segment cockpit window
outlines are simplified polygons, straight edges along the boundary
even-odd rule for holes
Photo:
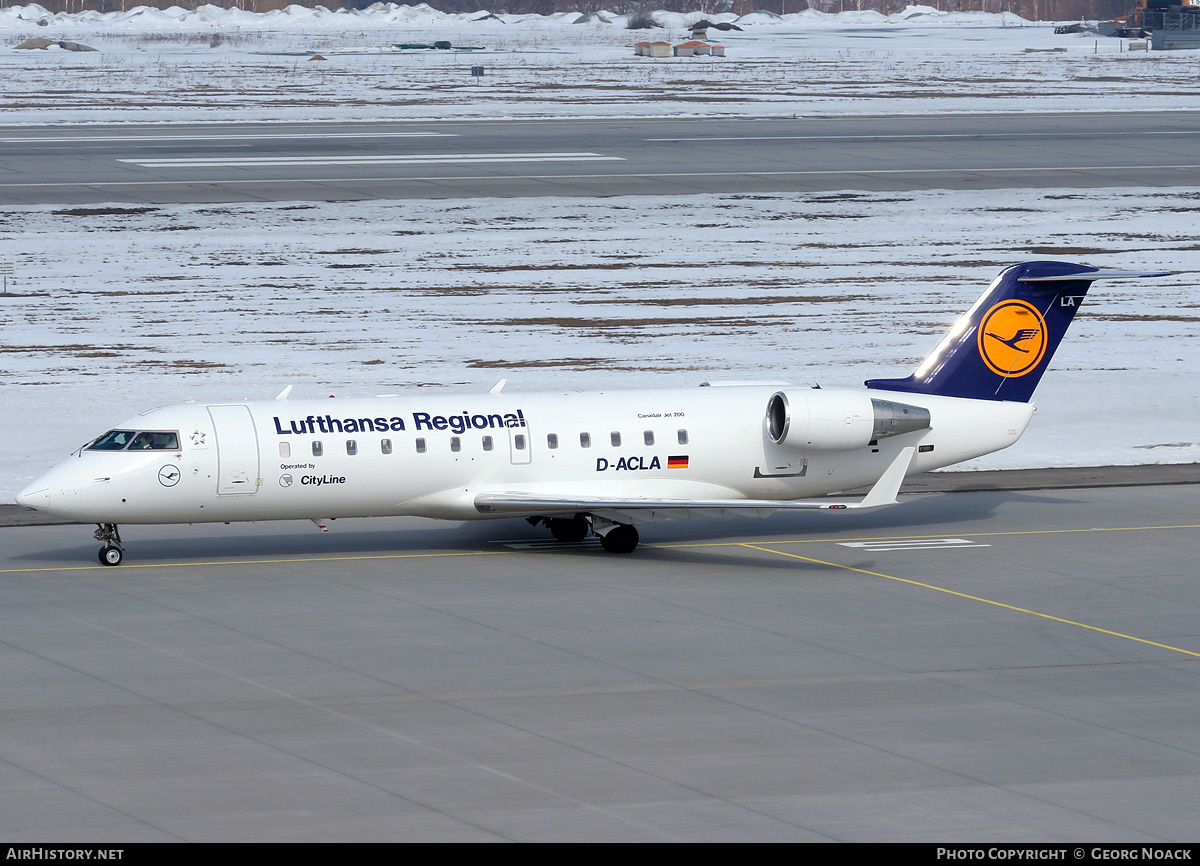
[[[135,431],[123,430],[111,430],[89,445],[87,450],[121,450],[125,448],[136,434]]]
[[[88,450],[99,450],[114,451],[127,449],[136,451],[149,450],[179,450],[179,439],[177,431],[144,431],[114,430],[107,433],[88,446]]]
[[[179,450],[179,442],[177,433],[173,431],[147,431],[138,433],[129,445],[129,450]]]

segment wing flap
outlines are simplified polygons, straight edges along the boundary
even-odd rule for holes
[[[843,510],[877,508],[897,504],[897,495],[917,449],[910,445],[900,452],[863,499],[856,502],[835,502],[827,500],[665,499],[625,497],[554,496],[520,492],[487,492],[478,494],[473,502],[479,513],[548,516],[589,513],[622,523],[660,522],[671,519],[688,519],[704,517],[752,516],[763,517],[779,511],[800,510]]]

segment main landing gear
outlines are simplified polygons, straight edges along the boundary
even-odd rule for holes
[[[546,525],[555,539],[564,542],[580,542],[590,533],[591,527],[585,518],[579,517],[573,518],[551,518],[546,521]]]
[[[639,543],[639,535],[637,529],[632,525],[616,523],[599,517],[582,515],[577,515],[573,518],[546,518],[532,517],[527,519],[530,524],[546,526],[555,539],[562,542],[573,543],[580,542],[593,532],[600,538],[603,549],[611,553],[632,553]]]
[[[98,528],[94,534],[95,539],[104,543],[98,554],[100,563],[107,566],[115,566],[120,564],[123,558],[124,550],[116,524],[98,524]]]
[[[639,535],[635,526],[626,524],[616,524],[601,536],[601,544],[604,550],[611,553],[630,553],[635,550],[639,542]]]

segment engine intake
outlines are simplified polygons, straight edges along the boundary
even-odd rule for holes
[[[777,392],[770,398],[766,412],[767,433],[773,443],[799,450],[836,451],[859,449],[879,439],[926,429],[930,426],[930,414],[927,409],[893,401],[877,399],[862,391],[812,389],[805,391]]]

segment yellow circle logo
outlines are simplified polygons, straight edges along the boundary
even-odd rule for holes
[[[1014,378],[1023,376],[1035,369],[1043,358],[1048,340],[1045,320],[1035,307],[1025,302],[1011,299],[995,304],[981,319],[977,335],[979,353],[986,364],[994,373],[1006,378]]]

